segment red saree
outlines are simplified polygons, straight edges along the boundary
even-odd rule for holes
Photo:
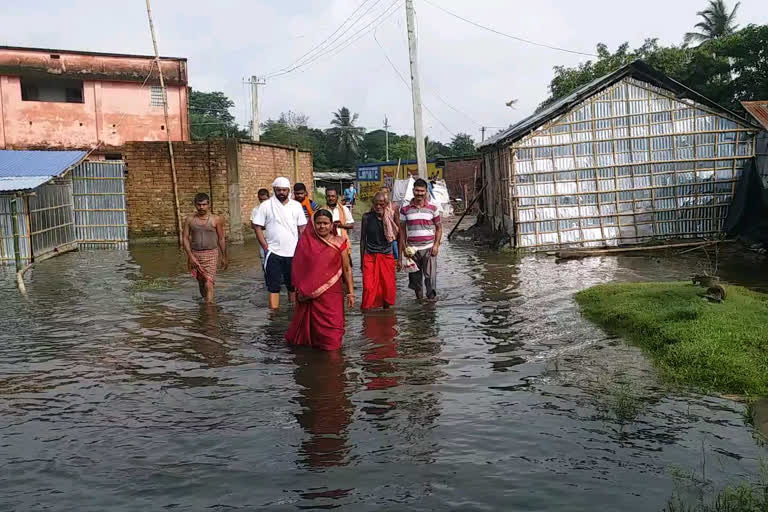
[[[325,350],[336,350],[340,348],[345,330],[344,295],[342,280],[342,256],[348,248],[348,243],[339,236],[331,236],[327,239],[320,238],[312,228],[306,230],[298,242],[292,264],[292,281],[299,297],[292,322],[285,336],[289,344],[306,345]]]

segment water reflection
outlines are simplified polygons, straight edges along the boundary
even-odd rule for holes
[[[296,400],[302,410],[295,416],[308,438],[301,442],[298,464],[315,468],[348,465],[348,455],[350,448],[348,444],[348,428],[351,422],[354,408],[347,393],[346,363],[342,351],[327,352],[296,346],[294,379],[300,390]]]
[[[363,356],[364,366],[367,375],[371,375],[366,382],[367,389],[372,390],[385,389],[397,386],[400,381],[394,360],[398,357],[396,337],[398,333],[397,328],[397,316],[395,310],[366,313],[363,317],[363,334],[372,344],[366,349]],[[375,408],[369,408],[366,412],[375,413]]]

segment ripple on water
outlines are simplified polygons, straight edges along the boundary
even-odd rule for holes
[[[230,510],[317,508],[439,510],[592,510],[597,503],[605,510],[659,510],[675,487],[669,468],[705,469],[714,486],[756,474],[764,448],[757,445],[742,420],[742,406],[728,400],[665,388],[641,352],[582,320],[572,298],[573,292],[607,280],[683,279],[696,262],[696,254],[663,260],[642,257],[594,258],[557,264],[551,258],[491,253],[459,241],[443,245],[439,266],[440,301],[436,306],[416,304],[400,276],[398,306],[389,312],[349,312],[344,350],[333,354],[288,349],[282,338],[290,320],[290,312],[268,313],[254,246],[232,247],[231,269],[219,276],[217,306],[200,305],[179,253],[174,247],[138,246],[128,251],[72,253],[41,264],[30,273],[28,299],[20,300],[9,279],[0,288],[0,510],[139,510],[143,509]],[[736,254],[722,262],[726,280],[766,288],[766,271]]]

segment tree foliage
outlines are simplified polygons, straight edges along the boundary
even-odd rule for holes
[[[475,147],[475,143],[472,137],[465,133],[459,133],[454,136],[451,142],[450,146],[453,156],[464,156],[473,154],[476,152]]]
[[[359,115],[350,111],[347,107],[341,107],[338,111],[334,112],[331,121],[332,128],[327,129],[328,138],[333,150],[340,161],[343,167],[349,168],[353,167],[361,152],[361,145],[366,129],[355,125]]]
[[[657,39],[649,39],[637,49],[630,49],[628,43],[621,44],[613,53],[602,43],[597,46],[598,60],[590,60],[575,67],[555,66],[555,75],[549,84],[550,96],[539,106],[540,110],[592,81],[637,59],[642,59],[651,66],[725,107],[740,111],[740,101],[768,97],[768,25],[750,25],[732,34],[716,38],[696,47],[680,46],[660,46]]]
[[[684,37],[684,41],[687,45],[692,42],[701,43],[732,34],[739,28],[735,23],[735,17],[741,2],[737,2],[730,14],[724,0],[710,0],[707,9],[698,12],[697,15],[703,19],[694,26],[701,32],[687,32]]]
[[[219,91],[205,92],[189,89],[189,114],[191,138],[197,140],[218,137],[244,137],[248,134],[243,130],[239,129],[234,117],[228,110],[234,106],[234,102],[227,97],[224,93]]]

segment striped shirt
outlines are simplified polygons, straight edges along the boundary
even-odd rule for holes
[[[436,226],[440,224],[441,220],[436,206],[428,203],[420,207],[411,202],[400,209],[400,222],[406,224],[407,236],[407,245],[417,250],[429,249],[434,245]]]

